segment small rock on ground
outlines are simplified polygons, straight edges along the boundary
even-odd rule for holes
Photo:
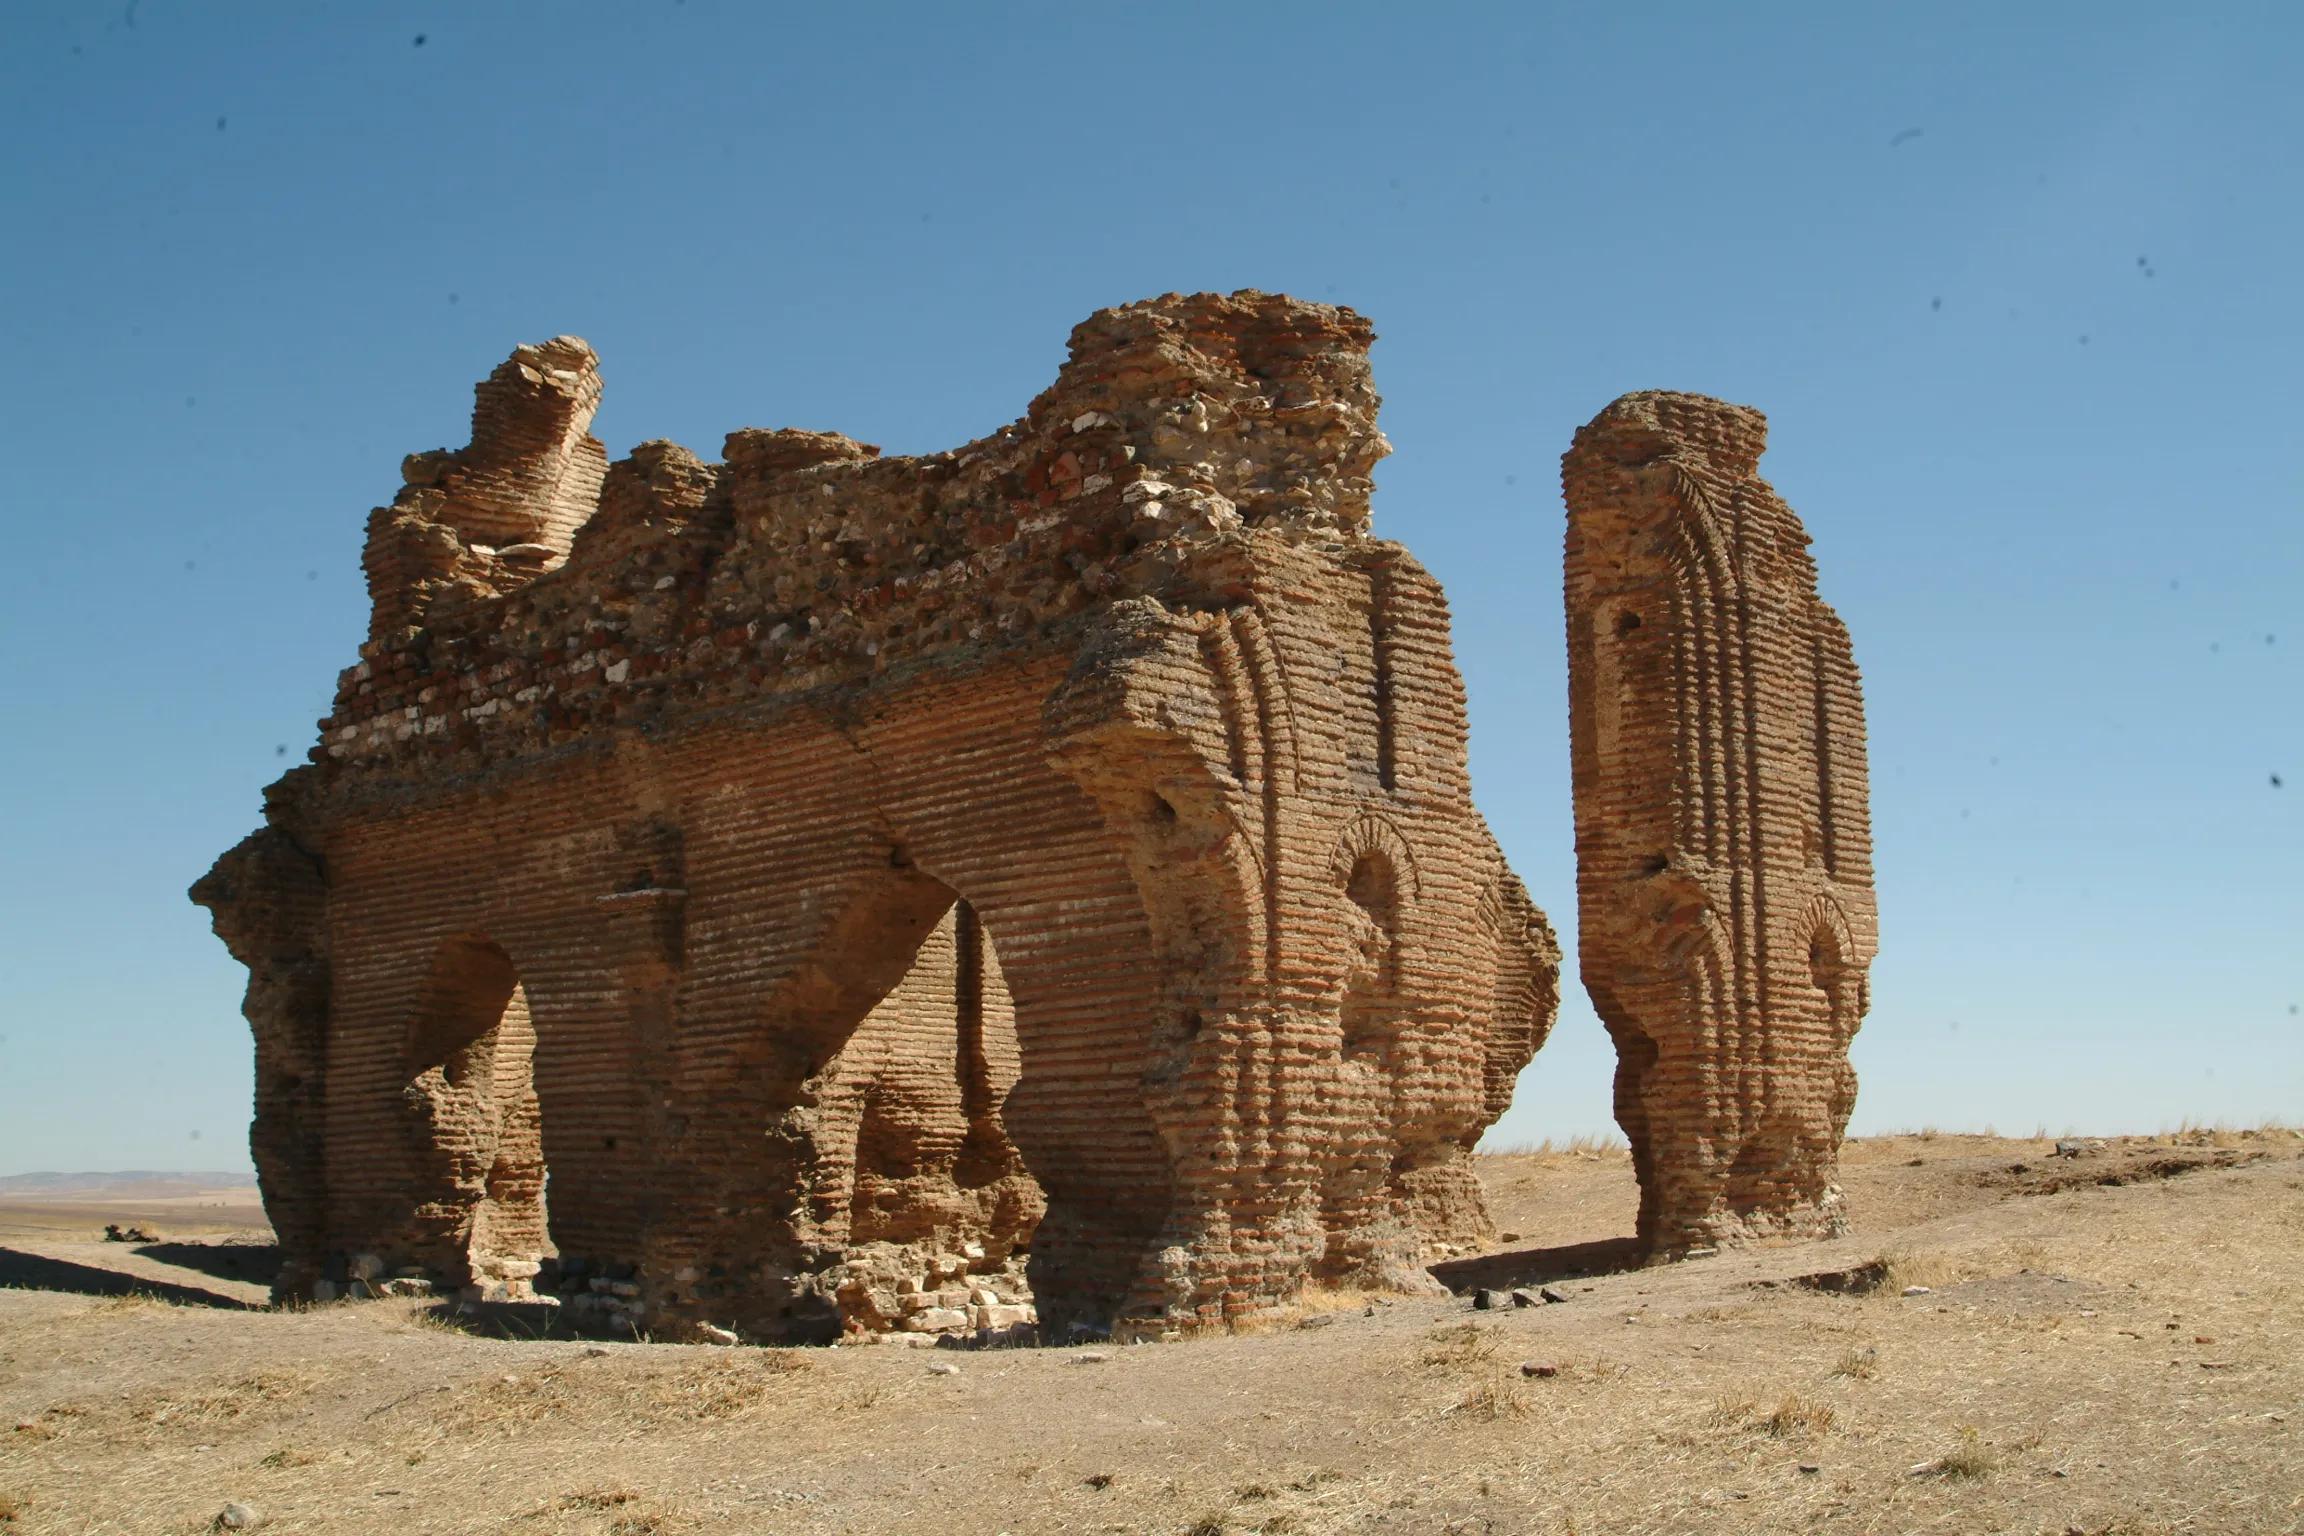
[[[215,1519],[216,1528],[226,1530],[241,1530],[252,1529],[259,1525],[262,1517],[253,1507],[237,1502],[226,1503]]]

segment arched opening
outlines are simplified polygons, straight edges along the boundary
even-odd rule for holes
[[[846,1254],[837,1296],[845,1326],[938,1332],[1023,1329],[1035,1321],[1023,1268],[1046,1201],[1001,1120],[1021,1067],[1014,1008],[992,939],[968,903],[955,897],[920,942],[901,978],[864,1013],[821,1076],[815,1211],[821,1241]]]
[[[1847,964],[1838,932],[1827,922],[1818,924],[1810,940],[1808,952],[1808,980],[1817,996],[1827,1025],[1834,1041],[1843,1047],[1852,1036],[1861,1013],[1858,979]]]
[[[1376,1059],[1382,1055],[1385,1035],[1397,1009],[1397,951],[1400,921],[1399,874],[1390,855],[1380,847],[1362,851],[1352,866],[1344,890],[1353,927],[1351,960],[1342,1007],[1343,1049],[1347,1059]]]
[[[484,935],[468,934],[445,940],[438,951],[405,1042],[404,1091],[423,1182],[414,1216],[415,1263],[446,1284],[476,1288],[485,1300],[527,1299],[542,1262],[551,1255],[540,1111],[534,1073],[536,1035],[525,990],[506,951]]]
[[[978,1197],[1002,1180],[1022,1174],[1021,1162],[1000,1120],[1001,1106],[1020,1069],[1013,1007],[991,942],[968,904],[957,899],[918,948],[904,977],[861,1021],[835,1061],[834,1073],[849,1079],[848,1091],[860,1098],[847,1218],[849,1243],[926,1241],[949,1229],[981,1227],[976,1236],[1006,1247],[1029,1235],[1004,1227]]]
[[[1347,965],[1339,1007],[1340,1065],[1345,1075],[1359,1079],[1347,1092],[1373,1095],[1380,1103],[1390,1096],[1388,1051],[1401,1021],[1397,953],[1401,915],[1400,871],[1389,852],[1380,845],[1359,850],[1345,875],[1343,911],[1348,926]],[[1338,1130],[1322,1183],[1323,1250],[1313,1266],[1313,1277],[1329,1283],[1378,1283],[1389,1255],[1381,1235],[1389,1230],[1383,1216],[1392,1183],[1400,1171],[1399,1149],[1380,1115],[1357,1127]]]

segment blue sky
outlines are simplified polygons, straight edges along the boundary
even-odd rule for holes
[[[1556,461],[1577,426],[1626,389],[1694,389],[1764,408],[1774,425],[1765,470],[1803,516],[1867,677],[1883,931],[1855,1125],[2113,1131],[2304,1110],[2304,383],[2301,11],[2287,5],[1535,6],[1214,5],[769,8],[732,3],[225,7],[15,4],[0,27],[0,453],[0,1170],[240,1164],[251,1082],[242,979],[183,888],[258,820],[258,789],[303,752],[365,628],[361,527],[408,451],[463,441],[472,384],[517,343],[574,331],[603,353],[609,450],[668,435],[707,454],[739,425],[835,428],[905,453],[951,446],[1012,419],[1057,369],[1068,328],[1095,308],[1162,292],[1259,287],[1352,304],[1373,319],[1392,457],[1380,468],[1376,518],[1446,582],[1472,701],[1476,794],[1537,900],[1570,939],[1574,916]],[[1572,976],[1558,1029],[1495,1135],[1505,1141],[1606,1128],[1611,1054]]]

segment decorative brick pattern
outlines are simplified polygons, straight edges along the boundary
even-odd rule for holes
[[[1492,1237],[1468,1156],[1553,1022],[1559,951],[1469,800],[1464,704],[1439,587],[1401,548],[1368,535],[1369,472],[1382,453],[1364,321],[1349,310],[1246,293],[1163,298],[1098,313],[1073,333],[1070,361],[1020,422],[953,452],[897,460],[832,433],[738,431],[716,464],[659,441],[610,466],[586,429],[601,389],[591,349],[569,337],[520,350],[480,388],[471,446],[410,457],[403,490],[368,525],[374,623],[311,758],[267,791],[265,824],[194,889],[251,975],[247,1009],[258,1043],[257,1158],[296,1296],[419,1278],[484,1296],[550,1295],[660,1332],[705,1322],[760,1339],[828,1338],[842,1331],[1181,1326],[1240,1316],[1280,1302],[1308,1277],[1425,1286],[1424,1262]]]
[[[1760,413],[1691,394],[1639,393],[1620,398],[1578,433],[1562,470],[1567,501],[1566,584],[1582,978],[1617,1046],[1616,1116],[1630,1140],[1642,1190],[1639,1238],[1657,1256],[1756,1237],[1838,1231],[1842,1220],[1834,1171],[1856,1088],[1847,1048],[1868,1005],[1866,973],[1877,947],[1862,701],[1846,629],[1818,595],[1806,530],[1756,471],[1767,427]]]

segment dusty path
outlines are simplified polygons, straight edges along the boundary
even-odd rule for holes
[[[1846,1240],[1556,1281],[1566,1304],[1491,1313],[1440,1300],[1394,1300],[1320,1324],[1157,1347],[959,1352],[876,1347],[803,1352],[509,1342],[455,1333],[402,1302],[357,1303],[286,1314],[41,1291],[0,1292],[0,1498],[16,1501],[14,1531],[201,1531],[229,1499],[255,1506],[279,1532],[1056,1532],[1472,1532],[1762,1531],[2304,1531],[2304,1142],[2284,1132],[2230,1146],[2059,1161],[2041,1143],[1954,1138],[1859,1143],[1844,1181],[1864,1231]],[[1624,1235],[1632,1187],[1621,1157],[1484,1160],[1500,1225],[1525,1236],[1492,1262],[1503,1270],[1565,1272],[1561,1252]],[[1797,1277],[1842,1272],[1881,1282],[1862,1294],[1815,1290]],[[176,1281],[239,1301],[238,1282],[181,1269]]]

